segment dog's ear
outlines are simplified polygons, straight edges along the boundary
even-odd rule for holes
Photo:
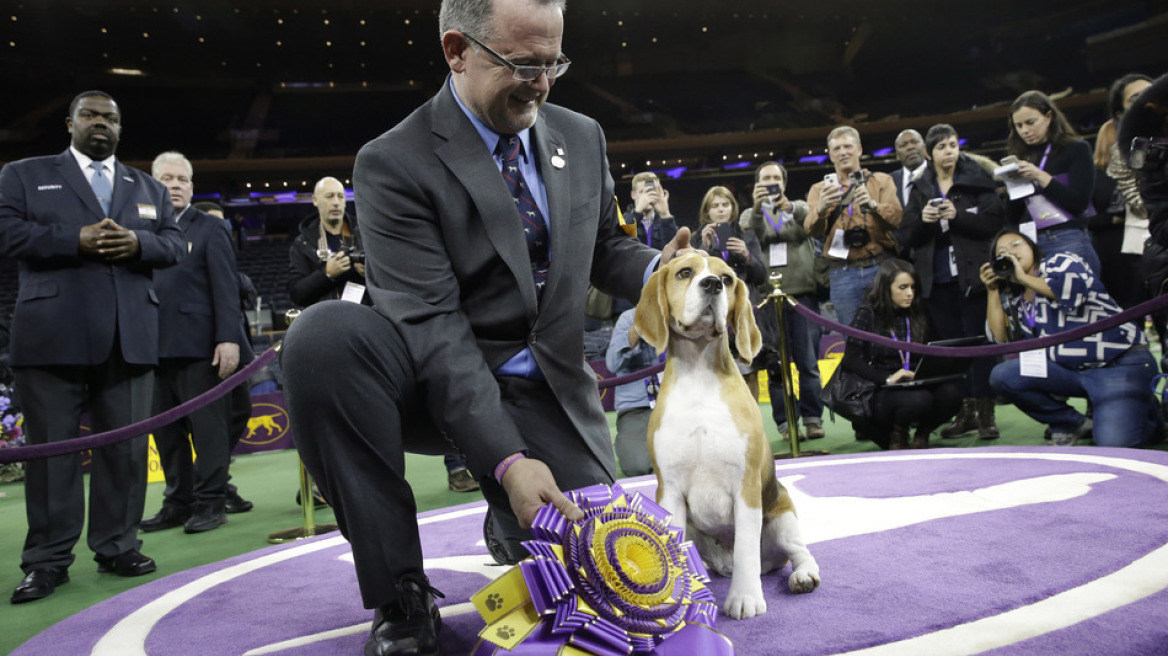
[[[667,268],[663,267],[653,273],[644,287],[635,312],[634,326],[643,339],[660,353],[666,348],[668,337],[667,314],[668,297],[666,287],[668,276]]]
[[[744,364],[750,364],[761,349],[762,339],[753,314],[753,306],[750,300],[746,284],[741,279],[736,279],[733,294],[731,314],[731,319],[735,334],[735,341],[740,361]]]

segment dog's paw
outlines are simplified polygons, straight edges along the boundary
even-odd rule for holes
[[[736,581],[732,583],[723,610],[726,614],[735,619],[745,619],[764,614],[767,608],[760,581],[756,580],[754,585],[737,585]]]
[[[819,586],[821,581],[819,573],[817,569],[807,569],[803,570],[796,570],[789,577],[788,584],[790,591],[794,593],[808,593],[813,591]]]

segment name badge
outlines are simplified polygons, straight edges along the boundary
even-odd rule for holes
[[[150,204],[138,204],[139,219],[150,220],[157,220],[157,210],[155,206]]]
[[[787,246],[787,242],[778,242],[780,243],[771,244],[769,248],[769,266],[774,267],[787,266],[788,262]]]
[[[342,292],[341,300],[360,304],[363,299],[366,290],[365,286],[360,284],[349,281],[346,284]]]
[[[1047,356],[1045,350],[1038,350],[1026,351],[1019,354],[1020,368],[1020,375],[1024,377],[1039,378],[1047,379]]]

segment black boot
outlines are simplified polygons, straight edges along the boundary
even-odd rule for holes
[[[1000,438],[1000,433],[995,421],[995,405],[993,397],[981,397],[974,400],[976,404],[978,438],[984,440],[991,440]]]
[[[434,602],[434,596],[443,597],[442,593],[430,586],[427,578],[420,574],[406,574],[397,582],[398,600],[375,611],[371,633],[364,646],[364,656],[437,656],[443,654],[438,639],[438,633],[441,627],[441,618],[439,610]]]
[[[929,438],[933,429],[928,427],[918,427],[915,432],[910,445],[911,449],[925,449],[929,448]]]
[[[962,402],[960,410],[952,423],[948,426],[942,429],[940,433],[942,438],[947,439],[953,438],[965,435],[978,429],[975,399],[966,398]]]
[[[906,428],[894,425],[889,434],[889,450],[900,450],[908,448],[909,435]]]

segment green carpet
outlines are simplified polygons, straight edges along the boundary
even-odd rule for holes
[[[243,496],[255,503],[254,511],[230,516],[229,524],[205,534],[187,535],[177,529],[142,535],[144,553],[158,561],[158,572],[130,580],[98,572],[83,537],[75,552],[78,558],[70,570],[71,582],[59,588],[51,598],[18,606],[8,604],[7,597],[23,576],[19,568],[20,554],[26,529],[22,484],[0,485],[0,551],[0,595],[0,654],[6,654],[48,626],[130,588],[179,571],[267,547],[267,534],[302,525],[302,513],[294,501],[298,483],[297,460],[294,451],[238,456],[230,471]],[[448,491],[441,457],[407,456],[408,476],[416,492],[419,511],[460,504],[482,498],[476,493],[461,494]],[[972,437],[941,441],[935,434],[932,446],[967,447],[990,444],[1006,446],[1042,445],[1042,427],[1010,406],[999,406],[997,413],[1002,439],[984,443]],[[871,442],[855,442],[847,422],[825,419],[826,438],[801,444],[802,449],[826,450],[833,454],[853,453],[878,450]],[[786,441],[778,437],[768,404],[761,405],[766,428],[776,453],[790,452]],[[163,485],[157,482],[148,487],[146,514],[152,515],[160,507]],[[317,511],[316,522],[333,521],[330,509]],[[610,426],[615,422],[615,414],[609,413]]]

